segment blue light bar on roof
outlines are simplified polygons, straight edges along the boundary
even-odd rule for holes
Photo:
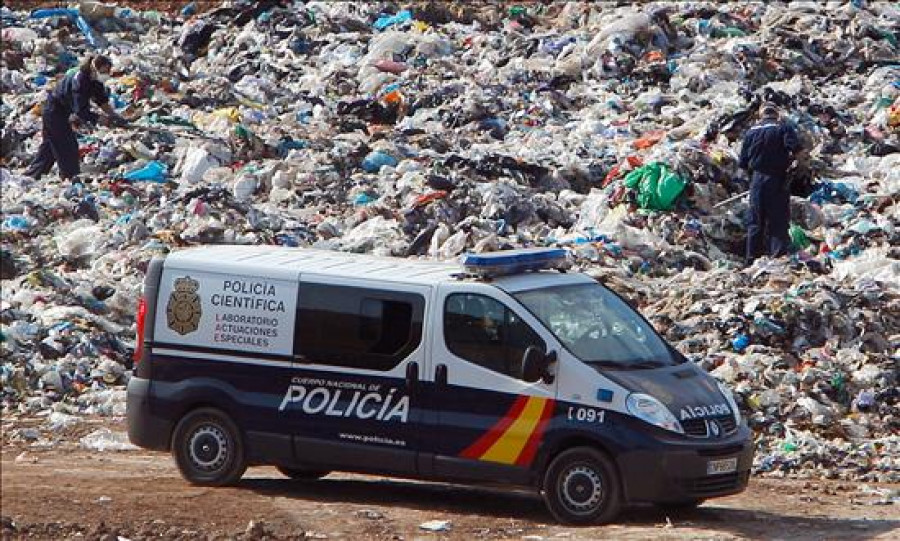
[[[472,274],[485,277],[516,274],[533,271],[568,268],[570,263],[565,249],[559,248],[527,248],[529,249],[510,250],[481,254],[464,254],[461,258],[461,262],[466,272]]]

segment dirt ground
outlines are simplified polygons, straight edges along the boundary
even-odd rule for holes
[[[181,479],[169,454],[140,451],[91,451],[78,447],[78,437],[102,425],[123,432],[122,421],[88,420],[49,445],[10,438],[22,424],[4,421],[2,457],[2,539],[99,539],[107,541],[126,539],[261,539],[265,538],[360,539],[665,539],[900,539],[900,509],[876,489],[899,490],[900,486],[880,486],[846,482],[754,478],[747,493],[711,501],[696,510],[668,513],[649,506],[626,510],[615,525],[574,529],[554,524],[539,498],[533,494],[490,488],[473,488],[349,474],[332,474],[318,482],[291,482],[271,467],[250,468],[237,488],[194,488]],[[420,526],[430,521],[448,521],[442,531],[432,532]]]
[[[179,13],[184,6],[188,4],[190,0],[101,0],[102,4],[112,4],[122,7],[128,7],[141,10],[153,10],[171,13]],[[3,4],[11,9],[24,10],[29,10],[41,8],[60,7],[66,8],[73,4],[77,4],[78,0],[3,0]],[[201,12],[216,8],[222,5],[222,0],[193,0],[198,11]]]

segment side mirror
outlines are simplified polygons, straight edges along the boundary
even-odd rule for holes
[[[522,361],[522,379],[527,382],[532,383],[537,382],[546,376],[549,365],[549,358],[541,349],[535,346],[529,346],[524,353]]]
[[[558,360],[556,351],[551,351],[545,356],[547,365],[543,376],[543,381],[548,384],[552,384],[555,379],[556,368]]]

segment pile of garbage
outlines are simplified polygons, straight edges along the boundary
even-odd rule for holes
[[[4,412],[122,413],[121,390],[130,375],[135,310],[146,265],[153,256],[186,246],[217,243],[299,246],[407,257],[453,259],[462,253],[535,246],[566,246],[579,269],[594,274],[637,305],[679,349],[735,388],[758,437],[757,471],[887,481],[900,481],[897,362],[900,354],[898,194],[900,189],[900,7],[884,2],[757,4],[696,2],[623,5],[565,2],[267,2],[232,1],[205,11],[190,3],[169,14],[83,0],[66,8],[2,12],[2,308],[2,396]],[[800,134],[804,149],[791,170],[793,255],[744,265],[747,174],[736,167],[741,138],[763,102],[777,103]],[[36,181],[23,173],[40,140],[40,112],[45,93],[62,74],[95,51],[112,57],[111,103],[133,126],[84,129],[79,137],[83,173],[75,183],[61,182],[55,173]]]

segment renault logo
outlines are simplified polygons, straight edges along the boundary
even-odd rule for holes
[[[707,423],[709,429],[709,433],[714,437],[718,437],[720,434],[720,428],[718,422],[712,420],[708,420]]]

